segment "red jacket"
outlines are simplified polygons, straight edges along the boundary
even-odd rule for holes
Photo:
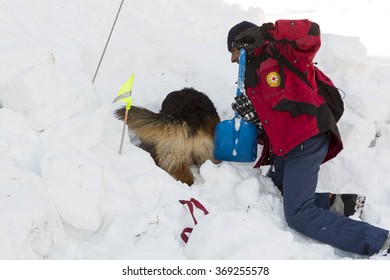
[[[323,98],[318,94],[313,59],[320,47],[321,43],[319,26],[315,23],[308,20],[279,20],[274,25],[270,25],[268,31],[273,40],[265,42],[262,46],[254,50],[252,58],[249,56],[246,69],[246,91],[256,110],[271,144],[271,152],[278,156],[284,155],[292,149],[307,139],[320,133],[328,132],[331,137],[329,150],[324,162],[334,157],[342,150],[343,146],[337,126],[328,109]],[[272,51],[274,47],[279,53],[285,57],[297,68],[305,74],[312,87],[312,89],[300,78],[269,55]]]

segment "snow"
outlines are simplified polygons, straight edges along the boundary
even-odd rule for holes
[[[190,187],[175,180],[155,165],[149,154],[140,149],[126,137],[122,155],[118,152],[123,123],[115,119],[112,113],[119,105],[112,102],[123,83],[134,73],[133,104],[158,111],[166,93],[186,87],[193,87],[208,94],[223,120],[234,117],[230,106],[236,91],[237,65],[230,62],[230,56],[226,49],[226,35],[231,26],[244,19],[259,23],[279,18],[306,17],[319,23],[323,31],[323,45],[316,58],[318,65],[345,93],[346,112],[338,124],[346,147],[337,158],[321,167],[318,191],[363,193],[368,197],[362,220],[390,230],[390,188],[388,183],[390,150],[390,54],[374,39],[382,37],[383,26],[373,29],[373,22],[380,24],[389,18],[390,6],[386,1],[338,1],[339,10],[324,1],[306,6],[302,0],[292,8],[287,0],[274,11],[266,1],[249,1],[258,8],[247,8],[244,1],[231,5],[222,0],[152,1],[125,1],[106,53],[94,83],[92,79],[121,1],[86,0],[62,1],[37,0],[33,1],[1,0],[0,60],[0,259],[147,259],[151,260],[246,259],[320,260],[363,259],[368,258],[339,250],[296,233],[285,224],[282,208],[282,198],[270,180],[264,176],[266,169],[253,169],[253,163],[222,162],[216,165],[208,161],[199,167],[194,166],[195,184]],[[207,215],[196,209],[198,223],[195,228],[188,208],[178,201],[194,197],[211,213]],[[180,233],[186,227],[194,227],[187,244],[181,240]],[[351,24],[339,24],[345,18],[355,19]]]

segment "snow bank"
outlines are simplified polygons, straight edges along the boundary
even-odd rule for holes
[[[2,55],[0,65],[0,203],[0,259],[7,259],[334,259],[362,257],[343,252],[300,235],[289,229],[284,221],[281,196],[264,173],[265,169],[252,169],[253,164],[224,162],[217,165],[207,162],[200,167],[192,167],[196,183],[191,187],[176,181],[155,165],[149,154],[140,149],[126,137],[122,155],[118,154],[122,123],[113,117],[112,112],[119,105],[111,103],[122,84],[135,72],[133,103],[157,111],[167,92],[190,86],[205,92],[213,100],[222,119],[232,118],[230,104],[235,94],[236,66],[231,64],[226,48],[226,34],[230,27],[241,20],[263,23],[265,16],[261,8],[243,11],[239,5],[228,5],[221,1],[211,0],[177,2],[173,0],[125,2],[95,83],[91,81],[118,7],[118,2],[85,0],[52,2],[48,0],[29,2],[3,1],[0,15],[4,28],[0,30]],[[346,112],[340,122],[340,130],[346,147],[338,158],[323,166],[318,190],[365,193],[368,197],[366,209],[362,219],[382,227],[390,228],[389,205],[390,190],[387,183],[390,133],[389,122],[389,66],[384,59],[379,64],[368,56],[359,38],[324,34],[323,47],[317,57],[320,66],[345,93]],[[180,238],[181,229],[194,225],[187,208],[180,204],[179,199],[197,198],[211,213],[206,216],[201,215],[187,245]]]

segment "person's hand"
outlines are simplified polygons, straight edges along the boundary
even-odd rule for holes
[[[251,51],[258,47],[260,47],[264,42],[268,40],[273,40],[268,32],[268,29],[273,28],[273,24],[271,23],[266,23],[259,27],[253,27],[246,30],[242,32],[234,38],[233,43],[232,41],[232,46],[238,49],[244,48],[248,51]]]
[[[258,126],[261,126],[261,124],[257,114],[253,106],[253,105],[246,95],[235,96],[235,102],[232,103],[232,109],[247,122],[252,123]]]

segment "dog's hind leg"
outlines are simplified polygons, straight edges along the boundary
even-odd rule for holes
[[[178,147],[171,146],[169,147],[165,147],[165,149],[157,149],[158,165],[163,169],[168,172],[171,176],[182,182],[188,184],[190,187],[194,182],[194,177],[192,173],[190,168],[191,164],[191,160],[190,151],[186,148],[181,149]]]
[[[178,164],[168,171],[173,177],[182,182],[185,183],[190,186],[194,183],[194,177],[191,171],[190,166],[190,165],[183,162],[179,164]]]

